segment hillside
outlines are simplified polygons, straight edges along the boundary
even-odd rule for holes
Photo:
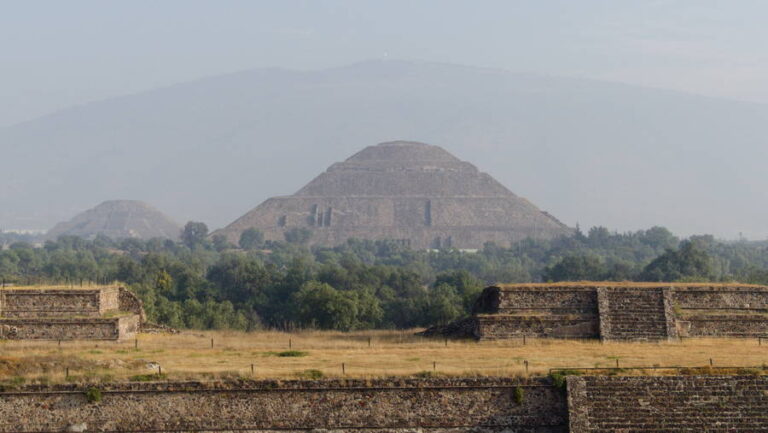
[[[571,226],[605,225],[622,230],[662,224],[681,234],[708,232],[734,238],[739,232],[762,239],[768,231],[768,181],[762,171],[768,133],[768,110],[765,106],[588,80],[529,75],[450,65],[376,60],[335,69],[311,72],[265,69],[215,77],[77,107],[0,130],[0,148],[5,181],[0,184],[0,228],[47,228],[95,202],[118,196],[137,197],[163,206],[176,220],[201,219],[213,228],[224,226],[268,197],[295,193],[320,170],[358,150],[361,144],[403,139],[439,144],[462,160],[469,160]]]

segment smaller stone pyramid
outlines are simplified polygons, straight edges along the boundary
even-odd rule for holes
[[[47,238],[54,239],[62,235],[77,236],[87,239],[92,239],[101,234],[113,239],[136,238],[142,239],[161,238],[177,239],[182,228],[170,218],[155,208],[141,201],[129,200],[115,200],[104,202],[93,208],[77,215],[69,221],[58,224],[47,233]]]

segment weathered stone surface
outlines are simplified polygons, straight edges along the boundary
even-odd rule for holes
[[[115,287],[84,289],[20,289],[0,290],[0,317],[57,317],[74,316],[97,317],[112,311],[118,311],[120,308],[119,289]]]
[[[230,384],[204,383],[139,383],[101,387],[102,401],[89,404],[85,397],[86,387],[63,386],[55,387],[28,387],[18,392],[0,392],[0,432],[59,432],[72,425],[85,424],[88,431],[253,431],[318,429],[343,432],[370,430],[379,432],[394,431],[560,433],[567,431],[566,400],[564,394],[542,380],[488,379],[454,379],[293,382],[242,382]],[[524,398],[519,402],[514,398],[517,387],[523,390]]]
[[[423,334],[430,337],[436,335],[490,339],[516,338],[526,336],[565,338],[601,338],[607,340],[655,341],[685,337],[756,337],[768,335],[768,287],[734,284],[640,283],[581,282],[574,283],[501,285],[486,288],[476,302],[471,317],[446,326],[432,328]]]
[[[330,246],[342,243],[350,238],[399,240],[415,248],[447,248],[476,249],[490,241],[504,246],[526,237],[545,238],[571,234],[572,230],[524,199],[515,195],[487,174],[480,172],[471,164],[460,160],[439,147],[420,143],[397,141],[368,147],[343,162],[335,164],[292,196],[271,198],[221,231],[231,241],[236,243],[244,230],[253,227],[263,231],[267,240],[283,240],[286,230],[301,228],[312,229],[311,243]]]
[[[77,236],[88,239],[92,239],[101,234],[114,239],[133,238],[145,239],[156,238],[164,238],[175,239],[179,237],[182,228],[170,218],[151,206],[140,201],[126,200],[104,201],[94,208],[79,214],[69,221],[59,223],[48,232],[46,236],[51,239],[55,239],[63,235]]]
[[[630,377],[578,377],[572,376],[567,378],[570,433],[612,433],[671,432],[711,433],[740,432],[747,433],[768,431],[768,381],[765,377],[723,376]]]
[[[29,340],[118,340],[134,337],[140,328],[139,315],[134,315],[111,318],[38,318],[16,318],[12,319],[0,318],[0,339]]]
[[[113,287],[102,287],[92,289],[70,288],[42,289],[10,289],[0,290],[0,339],[76,340],[81,339],[112,340],[132,338],[140,329],[145,317],[141,302],[135,295],[123,288]],[[132,313],[113,317],[104,317],[107,313]]]

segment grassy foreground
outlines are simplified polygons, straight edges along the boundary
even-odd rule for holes
[[[768,340],[760,346],[757,339],[687,339],[681,343],[602,343],[594,341],[532,339],[491,342],[452,341],[432,340],[414,336],[412,331],[369,331],[348,333],[311,331],[290,333],[274,332],[256,332],[252,333],[188,331],[178,335],[141,335],[135,340],[119,342],[61,342],[34,342],[0,341],[0,384],[91,382],[137,380],[199,380],[229,378],[283,378],[354,377],[370,378],[386,376],[437,375],[508,376],[546,375],[550,368],[585,367],[615,367],[618,359],[620,367],[655,366],[705,367],[710,365],[710,358],[715,367],[753,367],[768,363]]]

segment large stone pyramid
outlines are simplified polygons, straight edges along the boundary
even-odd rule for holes
[[[309,228],[312,232],[310,243],[329,246],[340,244],[350,238],[398,240],[415,248],[440,248],[479,249],[489,240],[503,246],[527,237],[548,238],[572,233],[571,229],[524,199],[515,195],[494,179],[467,162],[461,161],[440,147],[416,142],[395,141],[368,147],[343,162],[336,163],[292,196],[270,198],[219,232],[225,234],[230,241],[237,242],[241,233],[251,227],[261,230],[267,240],[283,240],[285,231],[295,228]]]
[[[47,238],[54,239],[63,235],[79,236],[88,239],[94,238],[100,233],[113,239],[134,238],[146,239],[155,238],[166,238],[175,239],[179,237],[181,229],[173,220],[155,208],[141,201],[125,200],[105,201],[94,208],[79,214],[69,221],[58,224],[47,233]]]

